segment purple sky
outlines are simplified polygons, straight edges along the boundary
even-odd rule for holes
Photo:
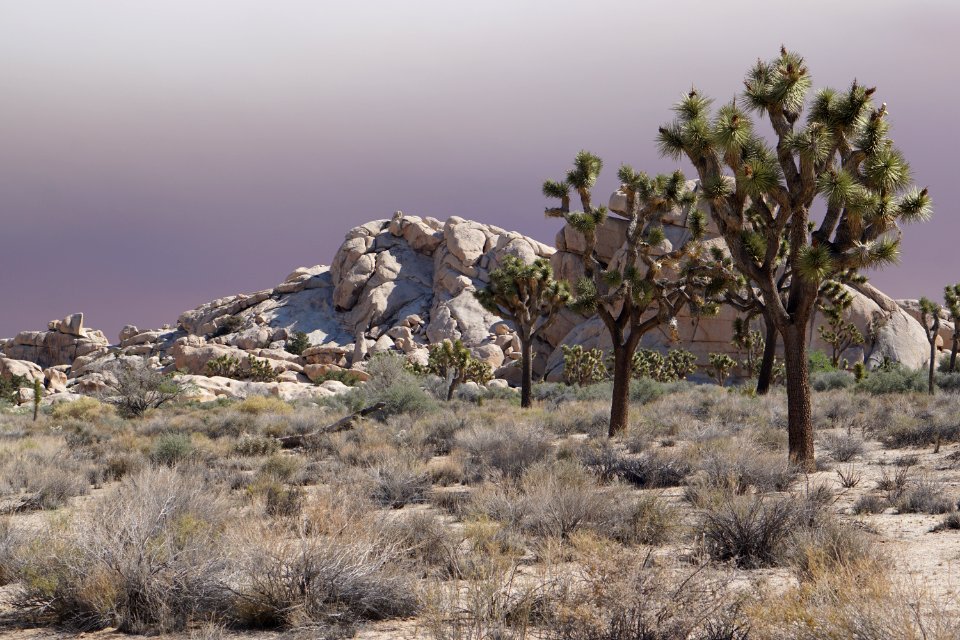
[[[558,223],[542,217],[541,181],[562,175],[577,149],[589,148],[608,162],[598,190],[606,199],[621,161],[652,172],[675,168],[654,150],[655,129],[670,118],[669,106],[692,84],[724,101],[740,89],[743,73],[757,57],[773,57],[782,42],[806,55],[816,85],[846,86],[853,77],[878,87],[877,98],[888,103],[895,139],[911,161],[917,183],[930,186],[937,212],[930,223],[906,229],[901,266],[875,275],[872,281],[894,297],[939,296],[945,283],[960,280],[960,223],[953,204],[960,201],[960,181],[953,156],[960,143],[954,114],[959,91],[953,67],[960,59],[960,4],[952,0],[804,2],[802,13],[781,14],[771,1],[576,2],[497,0],[470,3],[437,1],[197,0],[0,0],[0,337],[45,326],[48,320],[76,311],[85,311],[87,325],[105,330],[113,341],[124,323],[153,328],[212,298],[273,286],[297,266],[329,262],[348,228],[400,209],[410,214],[468,217],[512,228],[552,243]]]

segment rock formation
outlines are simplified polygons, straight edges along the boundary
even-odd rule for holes
[[[315,385],[332,371],[349,368],[362,380],[363,359],[380,351],[395,351],[425,363],[428,345],[445,339],[460,339],[479,357],[494,367],[496,377],[513,383],[519,379],[519,341],[510,324],[480,307],[473,294],[506,254],[530,261],[541,256],[551,259],[556,276],[574,281],[580,274],[578,253],[584,251],[583,239],[569,227],[559,229],[555,249],[514,232],[457,217],[442,221],[397,213],[390,219],[372,221],[351,229],[329,266],[300,267],[273,289],[221,298],[181,314],[176,325],[146,331],[126,325],[113,346],[100,332],[84,328],[82,313],[51,322],[46,332],[27,331],[0,343],[0,376],[22,375],[43,380],[49,395],[71,397],[73,392],[93,393],[101,389],[116,358],[144,358],[158,369],[181,372],[197,398],[236,397],[257,393],[287,398],[320,397],[344,391],[344,384],[330,381]],[[910,303],[899,304],[869,285],[857,285],[850,317],[866,338],[866,344],[850,349],[845,357],[873,365],[888,357],[915,368],[925,364],[929,347]],[[667,329],[645,335],[644,346],[655,348],[681,347],[693,351],[703,364],[711,352],[735,353],[730,341],[736,311],[725,307],[718,316],[703,318],[677,317],[678,343]],[[565,311],[535,346],[534,375],[557,381],[562,371],[562,343],[604,348],[607,338],[600,320]],[[279,373],[276,382],[251,382],[208,376],[207,362],[226,355],[245,364],[249,356],[266,361]],[[605,261],[622,256],[627,221],[612,215],[597,232],[597,247]],[[678,210],[661,218],[668,244],[687,242],[689,210]],[[286,341],[302,330],[311,344],[300,356],[285,352]],[[625,198],[619,191],[611,196],[609,210],[622,213]],[[815,330],[810,331],[813,349],[826,349]]]

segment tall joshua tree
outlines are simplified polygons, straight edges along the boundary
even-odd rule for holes
[[[710,213],[726,242],[736,266],[760,292],[765,309],[783,339],[788,401],[789,458],[807,470],[815,467],[806,335],[822,283],[839,273],[890,264],[898,258],[900,223],[925,220],[932,213],[928,190],[912,189],[908,163],[889,137],[886,104],[874,109],[870,99],[876,90],[854,82],[845,90],[822,89],[813,98],[805,122],[800,119],[812,80],[802,57],[782,48],[779,56],[768,62],[758,61],[745,77],[745,92],[711,114],[711,100],[693,89],[675,106],[676,120],[660,129],[658,140],[662,154],[675,158],[686,156],[697,170]],[[782,242],[787,244],[784,266],[788,284],[783,298],[777,289],[778,257]],[[758,134],[751,112],[768,121],[774,133],[770,141]]]
[[[563,219],[584,237],[586,247],[582,254],[584,275],[576,284],[573,308],[599,315],[611,337],[614,357],[613,386],[609,435],[614,436],[626,428],[629,414],[629,387],[632,359],[642,336],[651,330],[672,320],[684,306],[691,305],[695,311],[704,306],[703,292],[718,289],[721,280],[714,263],[701,259],[702,247],[698,241],[704,230],[704,217],[694,208],[689,223],[695,239],[678,247],[665,249],[663,231],[658,218],[678,206],[694,204],[695,196],[686,186],[685,178],[680,171],[652,178],[625,164],[617,171],[626,199],[625,217],[629,220],[625,242],[625,251],[607,262],[596,251],[596,231],[606,218],[607,208],[594,205],[591,192],[602,167],[601,158],[583,150],[575,157],[574,166],[562,181],[546,181],[543,186],[544,196],[560,199],[560,206],[546,209],[546,215]],[[571,211],[570,191],[576,191],[583,211]]]
[[[936,366],[936,342],[941,322],[941,309],[940,305],[924,297],[920,299],[921,323],[926,333],[927,338],[930,345],[930,356],[928,366],[928,393],[933,396],[935,389],[934,382],[934,378]]]
[[[953,373],[956,369],[958,349],[960,351],[960,283],[946,286],[944,298],[945,304],[954,328],[952,335],[950,356],[949,363],[949,372]]]
[[[528,265],[515,256],[507,256],[502,259],[500,266],[489,274],[489,285],[475,294],[482,306],[491,312],[511,321],[516,328],[521,347],[522,378],[521,383],[521,407],[531,407],[532,367],[532,347],[534,339],[544,331],[556,318],[556,314],[570,302],[571,295],[567,283],[555,281],[549,261],[541,258]]]

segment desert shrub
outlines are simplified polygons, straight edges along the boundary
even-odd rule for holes
[[[604,490],[600,488],[595,477],[580,465],[570,461],[562,461],[551,464],[539,463],[526,470],[519,481],[507,480],[498,485],[485,485],[475,493],[472,508],[476,514],[502,522],[512,531],[545,538],[567,538],[578,531],[587,529],[609,537],[614,532],[626,539],[635,539],[645,534],[643,526],[638,524],[644,515],[627,507],[628,495],[621,489]]]
[[[599,533],[625,544],[660,545],[674,538],[679,522],[679,513],[658,496],[643,496],[636,500],[630,499],[616,500],[612,502],[606,528]]]
[[[287,340],[284,347],[287,352],[300,356],[310,345],[310,341],[308,335],[302,331],[297,331],[291,339]]]
[[[267,396],[253,395],[246,398],[236,404],[235,408],[239,412],[252,415],[273,414],[288,414],[292,412],[292,407],[286,402],[279,398],[271,396]]]
[[[710,487],[740,495],[746,493],[752,488],[760,492],[774,492],[787,490],[794,481],[797,471],[781,454],[763,451],[739,439],[729,441],[719,442],[704,449],[699,466],[698,480]]]
[[[16,580],[19,569],[22,545],[26,542],[26,538],[13,526],[10,516],[2,516],[0,520],[0,586],[4,586]]]
[[[864,444],[862,439],[856,436],[849,434],[831,435],[825,439],[825,445],[831,457],[838,462],[847,462],[864,453]]]
[[[238,379],[242,376],[241,364],[239,358],[225,354],[208,360],[205,365],[206,374],[213,377],[224,377]]]
[[[195,450],[191,439],[189,435],[177,433],[167,433],[159,436],[155,441],[151,451],[150,458],[156,464],[169,466],[173,466],[190,458]]]
[[[922,480],[913,484],[901,493],[894,506],[902,513],[915,513],[938,514],[947,513],[954,510],[955,501],[944,495],[944,489],[941,483],[926,480]]]
[[[820,527],[819,505],[811,499],[793,497],[778,499],[765,498],[761,496],[732,497],[702,509],[697,529],[704,541],[705,548],[710,557],[719,561],[732,561],[740,567],[750,568],[779,565],[790,551],[789,546],[792,536],[802,530]]]
[[[111,369],[112,377],[108,376],[105,380],[105,389],[102,393],[100,399],[104,403],[115,406],[121,417],[141,417],[147,410],[158,408],[181,397],[183,389],[174,376],[165,374],[152,368],[145,360],[119,360]]]
[[[728,587],[728,580],[710,572],[703,566],[679,568],[649,561],[642,551],[624,551],[608,543],[584,540],[577,545],[577,563],[583,567],[581,579],[552,593],[543,587],[543,596],[553,595],[553,601],[547,606],[546,637],[550,640],[747,640],[749,624],[738,611],[737,598]]]
[[[240,545],[240,570],[234,590],[237,594],[231,612],[236,624],[251,627],[289,627],[323,624],[341,627],[361,619],[380,619],[409,616],[417,612],[418,604],[413,582],[405,570],[405,560],[398,544],[371,523],[361,526],[354,522],[349,522],[335,531],[313,535],[303,531],[293,538],[267,531],[247,535]]]
[[[873,395],[878,395],[917,392],[925,392],[927,385],[924,372],[919,370],[913,371],[898,365],[894,365],[887,369],[881,369],[871,372],[869,376],[858,383],[858,388]]]
[[[22,558],[23,592],[16,605],[38,618],[84,631],[114,626],[122,631],[137,633],[179,630],[221,608],[225,594],[218,578],[225,566],[225,555],[219,537],[224,510],[215,491],[196,478],[165,469],[151,469],[124,479],[112,496],[99,501],[89,512],[82,512],[67,530],[49,529],[41,533]]]
[[[845,371],[825,371],[815,373],[811,375],[811,385],[814,390],[819,391],[824,391],[840,389],[847,389],[852,387],[856,384],[856,380],[853,375]]]
[[[462,535],[457,535],[440,516],[428,511],[415,511],[411,513],[401,512],[385,523],[384,532],[388,539],[395,540],[398,546],[409,559],[415,562],[417,567],[432,569],[440,576],[450,576],[456,574],[456,559],[459,545],[462,541]]]
[[[818,350],[811,350],[808,355],[808,359],[809,371],[813,374],[820,372],[831,372],[836,371],[829,355],[822,351]]]
[[[75,470],[61,468],[53,466],[37,470],[28,483],[27,489],[33,493],[33,501],[38,508],[45,509],[56,509],[65,505],[69,498],[86,494],[89,489],[89,481]]]
[[[936,532],[948,530],[960,530],[960,512],[950,512],[945,515],[941,522],[934,526],[931,530],[931,532]]]
[[[244,434],[238,440],[233,447],[233,451],[237,454],[243,456],[268,456],[278,451],[279,447],[279,443],[277,439],[269,437],[259,436]]]
[[[952,392],[956,392],[960,391],[960,372],[956,372],[952,373],[938,373],[935,378],[935,382],[938,388],[944,391]]]
[[[877,481],[876,486],[878,490],[886,491],[889,499],[891,503],[898,501],[907,488],[910,480],[910,473],[911,465],[903,465],[892,471],[882,468],[880,477]]]
[[[334,402],[344,402],[352,412],[380,402],[385,404],[382,414],[388,416],[406,414],[417,416],[424,415],[436,409],[437,405],[434,399],[421,388],[419,378],[408,369],[404,356],[384,351],[373,356],[366,364],[366,371],[371,377],[364,385],[353,389],[348,393],[338,397]]]
[[[332,380],[340,382],[348,386],[355,386],[361,382],[362,376],[358,372],[347,369],[330,369],[314,379],[314,384],[319,386],[324,382]]]
[[[264,491],[265,511],[269,516],[278,517],[287,517],[298,516],[302,512],[304,500],[304,491],[299,487],[286,487],[278,482],[272,482],[266,486]]]
[[[281,454],[277,453],[267,458],[261,466],[259,472],[261,476],[281,482],[288,482],[303,466],[303,459],[298,456]]]
[[[793,569],[802,581],[812,581],[825,572],[836,573],[845,570],[857,570],[877,559],[869,539],[860,531],[831,517],[819,517],[815,526],[800,527],[791,537],[785,560]]]
[[[876,514],[881,513],[889,506],[889,502],[885,499],[875,494],[864,494],[856,501],[852,507],[852,513],[859,515],[866,514]]]
[[[578,458],[584,466],[592,471],[603,481],[620,480],[634,485],[640,488],[657,488],[677,486],[681,485],[686,477],[692,470],[689,461],[679,455],[655,450],[646,452],[640,455],[630,455],[606,442],[584,446],[577,452]]]
[[[455,437],[456,446],[465,451],[467,455],[468,472],[475,480],[492,473],[517,478],[531,465],[544,459],[551,450],[551,443],[542,430],[523,424],[508,422],[497,426],[473,426],[458,432]]]
[[[666,388],[664,384],[655,380],[648,378],[641,378],[630,381],[630,389],[629,394],[631,402],[636,402],[642,404],[647,404],[657,399],[666,393]]]
[[[72,402],[62,402],[53,406],[51,414],[54,419],[61,420],[67,419],[85,421],[95,421],[108,417],[112,412],[112,408],[92,397],[87,396],[83,396]]]
[[[370,470],[369,474],[372,481],[370,497],[377,503],[385,507],[397,509],[409,504],[416,504],[425,502],[432,484],[430,477],[423,464],[407,458],[397,457],[376,466]]]

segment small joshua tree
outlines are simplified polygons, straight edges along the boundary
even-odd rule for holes
[[[960,350],[960,283],[946,286],[944,298],[946,309],[953,324],[949,364],[948,372],[952,372],[956,371],[957,359],[957,355]]]
[[[648,349],[640,349],[633,357],[632,375],[636,378],[650,378],[659,382],[670,382],[685,379],[687,375],[696,371],[696,356],[691,352],[681,349],[671,349],[666,357],[655,351]]]
[[[854,81],[845,92],[824,88],[812,99],[806,120],[800,120],[812,82],[806,63],[801,56],[782,48],[778,57],[768,62],[759,61],[746,73],[744,93],[711,114],[711,100],[691,89],[675,107],[677,120],[659,129],[660,152],[675,159],[685,155],[697,170],[709,211],[727,245],[738,270],[757,288],[766,313],[783,339],[787,382],[789,456],[807,471],[815,468],[811,397],[806,339],[821,284],[840,273],[883,266],[897,260],[901,224],[928,219],[932,209],[928,190],[912,189],[908,162],[890,139],[886,105],[875,108],[871,101],[875,90]],[[768,120],[775,138],[770,142],[758,133],[751,111]]]
[[[831,364],[836,368],[841,368],[841,356],[846,350],[855,345],[863,344],[864,338],[858,327],[845,319],[853,302],[853,297],[842,285],[835,281],[827,281],[821,288],[821,301],[818,306],[827,319],[827,325],[818,327],[818,332],[821,338],[831,346]]]
[[[726,380],[729,374],[736,365],[736,361],[725,353],[711,353],[709,356],[709,366],[712,371],[714,378],[720,386],[724,386]]]
[[[701,238],[705,228],[703,214],[693,207],[697,197],[688,189],[682,172],[652,178],[628,165],[622,165],[617,173],[627,200],[624,215],[629,222],[625,240],[625,251],[608,262],[596,251],[596,230],[606,220],[607,208],[593,205],[592,191],[602,167],[601,158],[582,150],[574,159],[574,166],[561,181],[545,181],[543,195],[560,200],[560,206],[546,209],[546,216],[563,218],[568,225],[583,236],[586,247],[581,255],[584,276],[576,283],[574,309],[598,314],[610,335],[613,349],[613,389],[609,435],[614,436],[627,428],[629,408],[629,385],[633,356],[644,334],[672,320],[682,308],[689,305],[695,314],[707,308],[703,291],[718,289],[718,279],[702,256]],[[688,222],[693,238],[677,247],[667,248],[659,217],[681,206],[692,207]],[[571,190],[577,193],[583,211],[571,211]]]
[[[765,340],[759,331],[751,330],[749,319],[738,317],[733,320],[733,337],[731,341],[743,358],[740,364],[750,378],[754,377],[762,360],[765,349]]]
[[[531,407],[532,371],[532,348],[534,339],[550,326],[559,311],[570,302],[570,293],[567,283],[554,280],[550,263],[544,259],[538,259],[528,265],[515,256],[504,256],[499,267],[490,273],[488,286],[475,294],[482,306],[489,311],[512,322],[516,329],[521,346],[521,407]]]
[[[36,421],[38,417],[39,409],[42,398],[42,384],[40,380],[35,378],[33,385],[33,421]]]
[[[577,343],[576,345],[561,345],[564,363],[563,377],[566,384],[571,385],[584,386],[602,381],[608,376],[608,371],[604,361],[604,355],[602,350],[596,348],[587,350]]]
[[[925,297],[920,299],[921,322],[926,333],[927,338],[930,345],[930,355],[928,371],[928,394],[933,395],[935,390],[934,379],[936,364],[936,341],[941,323],[941,319],[940,315],[942,310],[939,304],[932,301]]]
[[[433,373],[446,381],[448,386],[446,396],[448,401],[453,399],[456,388],[465,383],[471,381],[483,385],[493,377],[490,365],[473,357],[469,350],[459,339],[454,341],[447,339],[439,343],[432,345],[429,349],[428,363],[426,369],[429,373]]]
[[[310,345],[310,341],[306,333],[302,331],[297,331],[291,339],[286,342],[285,349],[289,353],[300,356]]]

